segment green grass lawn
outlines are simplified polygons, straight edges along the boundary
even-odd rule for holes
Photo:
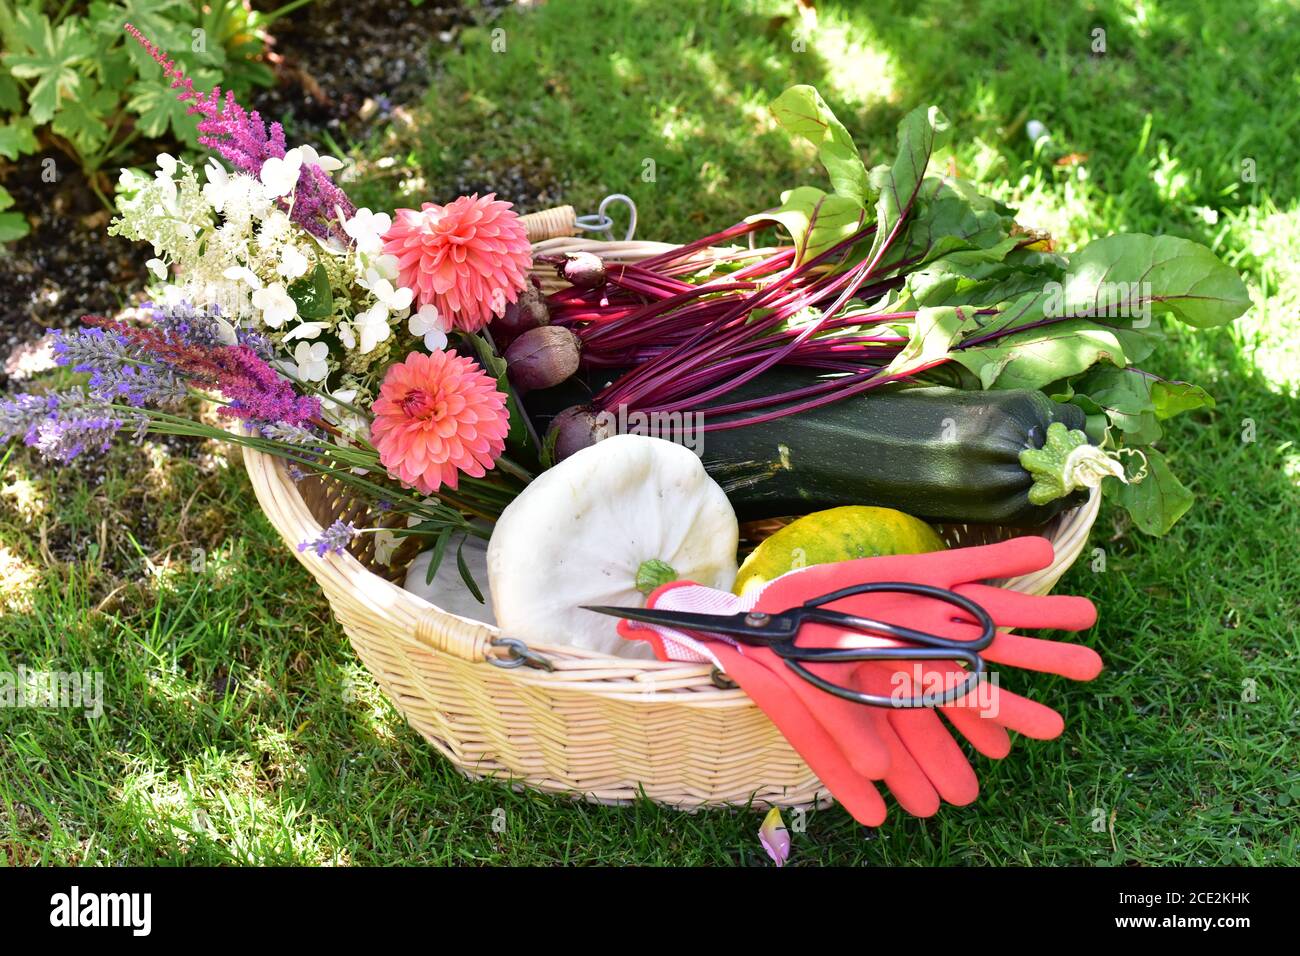
[[[1050,229],[1067,248],[1109,231],[1170,232],[1202,240],[1246,275],[1257,305],[1229,331],[1178,335],[1150,367],[1207,386],[1219,407],[1177,420],[1162,445],[1199,500],[1167,539],[1139,535],[1115,508],[1104,509],[1090,547],[1059,588],[1096,601],[1102,620],[1086,640],[1101,651],[1108,668],[1090,685],[1016,674],[1016,685],[1064,710],[1068,729],[1056,742],[1019,741],[1007,761],[976,760],[984,791],[978,803],[921,822],[895,811],[881,830],[864,833],[838,808],[812,814],[794,839],[793,860],[805,864],[1296,864],[1300,777],[1295,739],[1300,667],[1300,201],[1299,12],[1289,3],[1141,2],[819,3],[816,29],[800,26],[792,0],[661,4],[640,0],[552,0],[491,23],[442,61],[425,108],[385,139],[355,145],[363,173],[351,188],[362,202],[393,206],[480,187],[590,207],[608,191],[636,198],[643,237],[687,241],[776,202],[782,189],[821,178],[811,152],[792,151],[765,113],[765,103],[792,82],[816,83],[873,163],[891,154],[895,121],[917,103],[938,103],[955,123],[955,148],[940,159],[1020,208],[1025,223]],[[146,445],[53,477],[14,450],[0,474],[0,669],[103,670],[106,715],[94,722],[71,710],[0,710],[0,862],[762,864],[756,813],[721,810],[688,815],[652,806],[604,808],[462,780],[377,693],[310,580],[260,515],[237,465],[207,447]],[[1036,155],[1023,129],[1034,118],[1051,130],[1055,152]],[[1064,153],[1087,155],[1079,165],[1055,165]],[[388,153],[399,161],[387,169],[368,161]]]

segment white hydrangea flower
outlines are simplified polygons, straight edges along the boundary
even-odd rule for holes
[[[373,533],[373,553],[375,562],[382,565],[389,564],[400,543],[398,536],[390,530],[381,529]]]
[[[382,236],[392,228],[392,218],[386,213],[375,213],[364,207],[357,210],[355,215],[344,223],[343,228],[345,233],[355,241],[358,252],[365,254],[378,254],[382,249],[383,243]]]
[[[355,316],[353,322],[358,341],[358,349],[361,354],[368,354],[380,343],[388,339],[391,333],[388,310],[381,302]]]
[[[202,190],[204,197],[215,211],[220,212],[228,186],[230,177],[228,171],[214,159],[210,158],[204,170],[207,180]]]
[[[356,348],[357,342],[356,336],[353,327],[351,323],[344,321],[339,324],[335,331],[344,347],[350,351]]]
[[[278,328],[297,315],[297,307],[281,283],[276,282],[254,291],[251,304],[262,313],[262,321],[270,328]]]
[[[447,329],[437,308],[432,304],[425,304],[409,318],[408,327],[411,334],[416,337],[422,337],[426,349],[431,352],[443,349],[448,343]]]
[[[399,259],[395,256],[387,254],[378,256],[359,254],[358,259],[358,276],[355,281],[359,287],[368,290],[381,281],[395,282],[400,272]]]
[[[293,280],[305,274],[308,268],[308,259],[298,248],[286,245],[281,251],[280,260],[278,268],[281,275],[288,280]]]
[[[283,158],[272,157],[265,160],[259,172],[259,180],[265,187],[268,195],[273,198],[285,196],[292,192],[297,184],[303,163],[303,156],[300,149],[292,149],[287,151]]]
[[[261,290],[263,285],[259,277],[251,270],[244,266],[228,267],[223,273],[224,278],[232,281],[245,283],[255,290]]]
[[[333,172],[343,168],[344,163],[335,157],[319,155],[315,149],[307,144],[296,148],[305,164],[314,164],[318,166],[324,171]]]
[[[173,307],[189,301],[194,301],[190,287],[173,284],[168,284],[162,288],[160,298],[163,305]]]
[[[321,342],[315,343],[299,342],[293,353],[296,366],[296,377],[306,382],[321,381],[328,375],[328,346]]]
[[[221,204],[218,209],[226,218],[227,224],[237,223],[248,229],[254,220],[260,220],[271,210],[271,201],[274,197],[262,183],[250,176],[240,174],[229,177],[220,191],[219,199]]]
[[[286,343],[296,338],[303,339],[313,339],[318,338],[322,331],[328,328],[328,323],[322,322],[302,322],[284,335],[282,341]]]
[[[156,160],[158,167],[158,178],[170,178],[174,177],[178,165],[178,161],[168,153],[164,152],[157,155]]]
[[[403,313],[410,307],[415,293],[410,289],[405,287],[396,287],[387,279],[380,279],[371,286],[370,290],[377,300],[390,312]]]
[[[340,389],[328,394],[328,396],[322,398],[322,405],[329,410],[343,410],[341,403],[349,405],[354,402],[359,391],[353,387],[348,389]]]
[[[217,332],[217,337],[219,342],[224,345],[232,346],[236,345],[238,340],[234,326],[228,321],[220,316],[214,315],[212,319]]]
[[[165,280],[168,274],[167,265],[160,259],[155,257],[148,260],[145,265],[148,270],[160,280]]]
[[[259,226],[257,239],[259,247],[265,251],[269,251],[287,239],[292,231],[292,222],[285,213],[277,209],[271,209],[261,221]]]

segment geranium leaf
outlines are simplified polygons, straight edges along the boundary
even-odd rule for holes
[[[34,125],[29,117],[19,116],[0,127],[0,155],[11,160],[17,159],[19,155],[32,154],[39,149],[34,133]]]
[[[118,102],[118,95],[112,90],[95,87],[93,81],[86,80],[79,96],[66,102],[53,117],[52,127],[55,132],[71,141],[84,157],[93,157],[103,145],[108,135],[108,129],[105,118],[111,115]]]
[[[30,226],[25,217],[16,212],[2,212],[0,216],[0,243],[14,241],[27,235],[30,231]]]
[[[170,127],[180,139],[192,144],[197,142],[197,118],[188,114],[186,104],[180,102],[166,84],[155,80],[139,80],[131,86],[131,97],[127,104],[129,110],[139,115],[138,126],[144,134],[151,137],[162,137]]]
[[[39,126],[51,120],[64,98],[77,96],[83,77],[76,67],[96,54],[94,39],[83,28],[80,19],[68,18],[56,28],[51,26],[49,19],[32,8],[25,7],[18,10],[14,19],[14,35],[25,47],[24,51],[4,53],[4,62],[14,76],[35,81],[28,94],[31,120]]]

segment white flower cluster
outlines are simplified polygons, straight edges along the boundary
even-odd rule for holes
[[[110,232],[152,244],[155,256],[147,265],[156,278],[155,299],[169,303],[184,301],[215,307],[240,326],[262,332],[281,348],[280,365],[293,377],[308,383],[327,383],[340,402],[350,404],[377,392],[377,377],[387,365],[392,332],[406,320],[409,332],[431,349],[446,345],[446,330],[436,309],[428,305],[411,315],[413,291],[398,285],[398,259],[383,253],[383,236],[392,226],[391,216],[362,208],[340,225],[352,243],[320,240],[290,219],[293,197],[303,163],[313,163],[328,171],[342,165],[304,145],[265,162],[258,177],[231,171],[212,158],[200,172],[167,154],[160,154],[153,176],[124,169],[118,193],[119,216]]]

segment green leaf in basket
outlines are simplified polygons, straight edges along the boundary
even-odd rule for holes
[[[898,376],[911,374],[947,357],[951,346],[973,323],[969,307],[945,307],[923,308],[917,312],[909,341],[895,357],[886,370],[887,374]]]
[[[507,396],[507,409],[510,429],[506,439],[507,447],[512,456],[524,463],[541,465],[541,450],[524,413],[522,404],[508,378],[505,359],[497,353],[492,344],[485,336],[478,334],[466,336],[484,370],[496,379],[497,388]]]
[[[323,264],[318,264],[313,273],[298,280],[289,286],[287,291],[289,296],[296,304],[299,316],[305,319],[324,319],[333,313],[333,299],[328,276]]]
[[[1046,325],[1007,335],[986,345],[953,351],[952,358],[977,376],[983,388],[1037,389],[1080,373],[1101,360],[1121,367],[1127,364],[1122,344],[1114,331],[1084,319],[1076,319]]]
[[[1123,434],[1126,445],[1147,444],[1158,440],[1162,432],[1154,408],[1152,396],[1154,377],[1136,368],[1117,368],[1107,365],[1094,368],[1074,382],[1075,395],[1071,400],[1089,414],[1105,414],[1111,424]]]
[[[1064,290],[1064,305],[1070,315],[1108,315],[1142,316],[1144,312],[1167,313],[1198,329],[1225,325],[1243,313],[1252,304],[1244,284],[1234,269],[1224,265],[1207,247],[1179,237],[1130,234],[1097,239],[1071,258]]]
[[[480,604],[484,604],[485,600],[468,567],[463,554],[463,547],[468,535],[462,537],[457,550],[457,568],[461,578],[470,592]]]
[[[1214,408],[1215,402],[1212,396],[1199,386],[1186,382],[1157,379],[1151,382],[1151,398],[1155,413],[1160,419],[1168,419],[1183,412],[1203,407]]]
[[[426,575],[426,585],[432,583],[442,562],[451,534],[451,527],[439,533],[435,540],[428,569]]]
[[[869,181],[878,194],[876,205],[876,230],[867,260],[875,260],[912,210],[924,183],[926,170],[932,153],[947,141],[951,125],[938,107],[918,107],[905,116],[898,126],[898,153],[892,166],[883,165],[872,168]]]

